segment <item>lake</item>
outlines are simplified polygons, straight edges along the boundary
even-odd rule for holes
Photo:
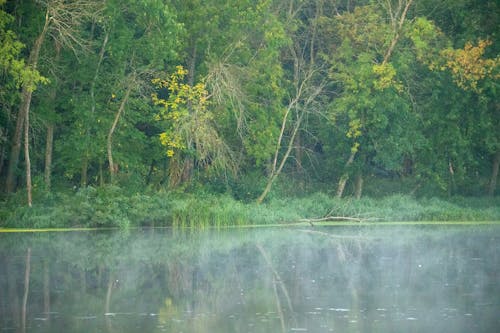
[[[0,332],[219,332],[484,332],[498,332],[500,325],[500,225],[484,225],[480,226],[375,226],[232,228],[219,230],[155,229],[120,231],[92,231],[0,234]]]

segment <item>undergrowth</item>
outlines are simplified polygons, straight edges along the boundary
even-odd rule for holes
[[[70,193],[46,194],[38,198],[33,207],[29,208],[22,204],[19,198],[14,196],[0,204],[0,227],[32,228],[73,227],[113,227],[124,228],[146,226],[163,226],[196,227],[292,223],[309,219],[313,220],[328,217],[347,217],[369,222],[376,221],[500,221],[500,198],[468,198],[458,197],[447,200],[435,198],[423,198],[417,199],[410,196],[394,195],[376,199],[367,197],[357,200],[351,198],[339,199],[320,192],[302,197],[282,198],[274,197],[260,205],[235,199],[229,195],[200,192],[194,193],[159,192],[145,193],[126,193],[116,185],[97,188],[89,187]]]

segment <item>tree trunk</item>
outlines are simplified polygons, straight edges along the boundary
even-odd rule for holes
[[[81,179],[80,181],[81,187],[86,187],[88,182],[88,156],[84,156],[81,167]]]
[[[113,183],[115,176],[117,172],[117,167],[114,165],[112,153],[112,137],[115,130],[117,126],[119,120],[124,110],[131,92],[133,84],[130,82],[126,91],[125,95],[122,100],[120,104],[119,108],[115,116],[115,118],[108,134],[107,141],[107,151],[111,183]]]
[[[54,124],[48,124],[47,127],[46,141],[45,162],[45,181],[46,189],[49,193],[51,189],[51,183],[52,161],[53,144],[54,132]]]
[[[349,178],[349,174],[347,170],[346,170],[340,179],[338,185],[336,197],[338,198],[342,198],[345,188],[346,185]],[[347,169],[353,162],[357,151],[351,151],[351,154],[347,162],[346,161],[345,169]]]
[[[2,175],[3,167],[4,167],[4,163],[6,156],[6,149],[7,145],[2,143],[1,145],[0,143],[0,175]],[[3,133],[5,136],[5,143],[7,143],[7,138],[9,135],[7,127],[5,130],[7,130]],[[4,109],[4,111],[6,114],[10,114],[11,111],[9,110]],[[1,141],[1,137],[0,139]]]
[[[304,149],[302,143],[302,136],[300,132],[298,132],[295,141],[295,153],[296,165],[296,169],[298,173],[301,173],[303,169],[303,161]]]
[[[11,193],[15,190],[16,184],[16,179],[17,169],[21,147],[23,129],[24,125],[25,113],[21,111],[25,108],[22,104],[18,113],[16,122],[16,126],[13,138],[13,142],[11,150],[7,172],[6,181],[6,192]],[[22,98],[22,103],[26,103],[27,98]],[[23,95],[27,92],[23,88]]]
[[[450,175],[448,189],[448,196],[452,197],[451,196],[455,193],[455,187],[456,189],[455,182],[455,171],[453,165],[453,164],[450,159],[448,166]]]
[[[32,193],[31,170],[31,165],[29,151],[29,106],[28,111],[25,116],[24,127],[24,145],[25,163],[26,179],[27,201],[29,207],[33,206],[32,205]]]
[[[355,197],[356,199],[360,199],[362,195],[363,185],[364,181],[363,180],[363,176],[361,172],[360,172],[356,175],[355,188]]]
[[[495,154],[493,161],[492,168],[492,172],[488,188],[488,192],[487,192],[489,196],[494,196],[497,185],[497,182],[500,164],[500,150],[498,150]]]
[[[338,198],[342,198],[345,188],[346,185],[349,178],[349,176],[347,172],[345,172],[341,177],[339,181],[336,196]]]
[[[155,169],[156,161],[155,159],[152,159],[148,173],[146,177],[145,185],[147,186],[150,185],[154,170]]]
[[[182,163],[181,183],[185,183],[191,180],[194,170],[195,162],[193,157],[186,157]]]
[[[277,177],[274,173],[268,180],[266,186],[264,190],[258,198],[257,201],[258,204],[261,204],[270,191],[274,182]]]
[[[99,164],[99,186],[102,187],[103,187],[105,182],[104,181],[103,163],[100,159]]]
[[[190,86],[194,86],[197,56],[197,46],[196,41],[192,41],[191,54],[191,56],[189,60],[188,69],[188,83]]]
[[[385,55],[382,64],[386,64],[389,60],[400,37],[403,25],[409,9],[411,5],[413,0],[408,0],[402,13],[394,32],[395,34]]]
[[[282,145],[281,144],[288,112],[288,110],[283,120],[280,136],[278,141],[278,145],[276,149],[272,169],[265,188],[261,195],[258,197],[257,202],[259,204],[263,202],[263,201],[270,191],[274,182],[277,178],[281,172],[293,148],[293,143],[295,142],[295,138],[301,125],[302,118],[304,114],[302,112],[299,116],[294,126],[293,131],[288,144],[287,149],[280,162],[279,166],[277,168],[278,154],[280,149]]]
[[[289,157],[297,138],[298,132],[307,109],[310,105],[322,91],[323,87],[323,83],[316,86],[311,83],[316,72],[314,65],[314,57],[308,60],[304,58],[303,50],[305,45],[300,45],[301,42],[290,43],[288,48],[293,62],[293,83],[295,90],[293,98],[291,99],[283,116],[280,132],[275,150],[271,172],[264,190],[257,200],[258,204],[262,203],[265,198],[270,191],[274,182],[280,174],[285,164]],[[278,167],[278,160],[280,151],[285,145],[283,142],[288,119],[294,109],[296,118],[292,123],[292,128],[290,137],[286,145],[286,150],[280,161]],[[290,0],[287,20],[290,22],[294,21],[298,12],[294,7],[295,2]],[[315,26],[314,26],[311,40],[303,42],[311,47],[310,54],[314,56],[314,40],[316,37]]]
[[[52,156],[53,150],[54,127],[55,126],[51,119],[49,120],[47,126],[46,142],[45,161],[45,168],[44,172],[46,189],[49,193],[51,189]],[[58,82],[57,77],[54,76],[54,85],[50,93],[49,100],[52,107],[52,113],[55,114],[55,104],[58,88]],[[56,40],[54,45],[56,52],[54,63],[56,67],[60,59],[61,44]]]

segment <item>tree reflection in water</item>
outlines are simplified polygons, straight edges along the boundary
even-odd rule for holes
[[[20,332],[86,332],[95,331],[118,332],[278,332],[302,331],[315,332],[407,332],[416,331],[490,332],[500,325],[499,277],[500,257],[500,228],[495,226],[469,227],[353,227],[237,229],[200,231],[160,229],[136,230],[124,232],[82,232],[26,234],[0,234],[0,328]]]

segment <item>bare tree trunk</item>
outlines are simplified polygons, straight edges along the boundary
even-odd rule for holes
[[[107,139],[107,151],[111,183],[115,182],[114,181],[114,177],[117,172],[117,167],[114,165],[112,153],[112,137],[122,113],[123,113],[132,89],[133,84],[130,82],[127,88],[125,95],[122,100],[119,107],[112,125],[109,131]]]
[[[304,47],[295,43],[289,46],[290,56],[292,57],[294,69],[293,82],[295,90],[295,95],[289,103],[283,118],[279,136],[274,155],[271,172],[264,190],[257,200],[258,205],[262,202],[270,191],[274,182],[280,174],[285,164],[288,159],[296,141],[297,135],[306,111],[323,89],[323,83],[313,87],[311,82],[316,72],[314,65],[314,40],[316,37],[316,26],[312,26],[313,31],[311,40],[304,42],[311,47],[310,54],[312,58],[308,60],[304,58],[302,50]],[[286,145],[286,150],[278,165],[279,154],[284,145],[283,140],[288,119],[292,110],[295,110],[296,118],[293,123],[291,135]],[[292,22],[299,11],[294,9],[295,1],[289,1],[288,19]],[[315,13],[318,15],[322,12],[318,9]]]
[[[90,111],[92,115],[95,113],[96,106],[95,95],[95,88],[99,75],[100,68],[102,64],[104,57],[106,48],[109,38],[109,31],[107,30],[103,40],[99,54],[98,60],[93,78],[91,84],[90,89],[91,109]],[[88,176],[89,152],[87,148],[84,154],[82,162],[81,177],[81,186],[83,187],[87,186],[88,180]],[[90,133],[87,127],[86,135],[88,140],[90,140]],[[103,185],[104,181],[100,172],[100,182],[101,186]],[[100,165],[100,171],[102,166]]]
[[[152,159],[148,173],[146,177],[145,185],[147,186],[150,185],[152,177],[153,174],[155,169],[156,161],[155,159]]]
[[[195,160],[194,162],[194,158],[189,156],[183,160],[182,166],[181,183],[184,183],[189,181],[193,175]]]
[[[364,181],[363,180],[363,176],[361,172],[360,172],[356,175],[355,186],[355,197],[356,199],[360,199],[362,195],[363,185]]]
[[[449,180],[448,191],[448,196],[452,196],[454,194],[455,190],[455,169],[454,169],[452,161],[450,160],[448,165],[449,169],[450,176]]]
[[[51,187],[51,183],[52,161],[53,144],[54,132],[54,124],[48,124],[47,127],[46,141],[45,162],[45,182],[46,188],[50,193]]]
[[[338,198],[342,198],[345,188],[346,185],[349,178],[349,176],[347,172],[345,172],[341,177],[339,181],[336,196]]]
[[[24,124],[25,114],[20,110],[17,116],[15,132],[14,131],[13,142],[10,155],[6,179],[6,192],[10,193],[14,191],[16,186],[16,174],[19,158],[21,147],[23,128]],[[23,103],[27,102],[25,98],[23,98]],[[23,88],[23,95],[26,93]],[[25,109],[22,105],[20,109]]]
[[[296,172],[300,174],[303,170],[303,166],[304,150],[302,136],[300,131],[299,130],[295,139],[294,146],[295,153],[296,167]]]
[[[188,69],[188,83],[191,87],[192,86],[194,85],[195,75],[197,56],[197,46],[195,40],[192,44],[192,47],[191,56],[189,60]]]
[[[81,179],[80,181],[81,187],[86,187],[88,183],[88,156],[84,156],[81,167]]]
[[[0,176],[2,173],[5,157],[5,154],[6,150],[5,145],[2,144],[0,148]]]
[[[47,127],[46,140],[45,163],[45,169],[44,171],[46,190],[50,192],[51,188],[51,180],[53,148],[54,129],[55,125],[53,123],[51,119],[46,126]],[[58,81],[56,76],[54,79],[54,85],[51,92],[49,97],[50,103],[54,109],[52,111],[55,115],[55,103],[57,94],[58,86]],[[54,61],[55,65],[57,65],[60,59],[60,55],[61,47],[60,43],[56,39],[54,47],[55,46],[56,53]]]
[[[492,172],[488,188],[488,192],[487,192],[489,196],[494,196],[497,185],[497,182],[500,164],[500,150],[498,150],[495,154],[493,161],[492,168]]]
[[[26,180],[27,200],[28,206],[31,207],[32,205],[32,193],[31,170],[31,165],[29,151],[29,109],[28,107],[28,111],[25,116],[24,137],[24,146],[25,162]]]
[[[345,188],[346,185],[349,178],[349,174],[347,170],[346,170],[340,179],[338,185],[336,197],[340,199],[343,195]],[[347,169],[353,162],[357,151],[353,150],[355,151],[351,151],[351,154],[347,162],[346,161],[345,169]]]
[[[387,51],[384,57],[382,64],[386,64],[391,56],[398,41],[400,37],[401,31],[409,9],[411,5],[413,0],[407,0],[407,2],[397,25],[394,24],[395,34]],[[393,21],[396,18],[392,17]],[[392,16],[392,12],[391,15]]]
[[[281,147],[281,143],[284,130],[287,119],[288,109],[283,120],[282,127],[280,135],[280,139],[278,141],[278,145],[275,152],[275,155],[272,169],[265,188],[261,195],[258,197],[257,202],[259,204],[263,202],[263,201],[270,191],[274,182],[280,174],[293,148],[293,143],[295,140],[296,135],[300,127],[303,115],[303,113],[300,114],[298,119],[295,124],[292,134],[285,153],[280,162],[279,166],[277,166],[278,154]]]
[[[31,263],[31,248],[28,248],[26,258],[26,264],[24,282],[24,293],[22,307],[21,324],[21,328],[23,333],[26,332],[26,321],[27,309],[27,305],[29,290],[30,275]]]
[[[104,176],[103,167],[103,163],[100,159],[99,164],[99,186],[102,187],[104,186]]]

